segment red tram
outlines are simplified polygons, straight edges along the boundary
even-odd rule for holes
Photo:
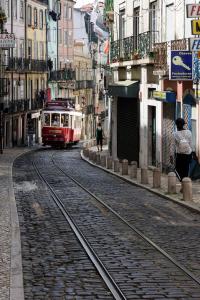
[[[77,144],[80,140],[81,136],[82,120],[82,113],[76,111],[68,108],[65,101],[53,101],[48,103],[46,108],[43,110],[42,117],[42,139],[43,145],[49,145],[57,147],[57,146],[61,147],[65,147],[70,144]]]

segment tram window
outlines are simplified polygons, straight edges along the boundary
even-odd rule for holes
[[[44,115],[44,126],[50,126],[50,114],[46,113]]]
[[[61,126],[66,127],[70,126],[69,125],[69,115],[67,114],[62,114],[61,117]]]
[[[60,125],[60,115],[56,113],[52,114],[52,116],[51,125],[54,126],[59,127]]]

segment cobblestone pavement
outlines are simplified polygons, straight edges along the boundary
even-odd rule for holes
[[[34,155],[28,155],[22,157],[15,161],[14,166],[14,185],[20,224],[21,230],[23,269],[25,299],[30,300],[34,299],[37,300],[76,300],[85,299],[89,300],[100,299],[105,300],[113,299],[111,294],[84,251],[60,211],[55,204],[46,187],[40,180],[31,163]],[[44,160],[46,164],[44,170],[47,169],[48,162],[45,158],[47,154],[43,151],[42,161]],[[40,156],[39,151],[35,156]],[[50,172],[54,173],[53,167]],[[57,176],[56,180],[61,180]]]
[[[143,241],[134,235],[132,231],[123,225],[104,208],[96,203],[89,195],[82,191],[70,180],[60,173],[52,163],[47,152],[35,156],[38,165],[56,191],[62,198],[70,212],[76,219],[81,228],[109,269],[122,288],[126,291],[127,299],[200,299],[200,288],[190,280],[168,261]],[[69,265],[76,270],[80,265],[79,259],[73,261],[73,265],[64,264],[62,251],[67,248],[69,258],[73,236],[64,224],[61,216],[53,204],[46,189],[36,177],[30,165],[31,156],[27,156],[25,163],[24,158],[17,161],[15,165],[15,184],[20,222],[22,226],[22,239],[24,278],[26,295],[32,295],[36,299],[63,299],[66,292],[65,280],[68,280],[68,269]],[[199,234],[198,222],[199,216],[148,192],[124,182],[117,178],[85,163],[80,159],[79,151],[74,150],[65,152],[61,151],[55,152],[55,161],[64,169],[79,181],[116,210],[128,220],[153,239],[172,253],[179,261],[179,255],[185,253],[181,261],[183,263],[198,275],[199,256],[198,243],[196,238]],[[70,299],[90,299],[88,295],[82,294],[80,289],[73,289]],[[55,285],[55,271],[60,264],[64,267],[64,277],[56,276],[59,285]],[[79,283],[76,276],[71,278],[75,286],[82,286],[80,282],[81,273],[78,268]],[[191,256],[192,247],[196,249],[196,254]],[[60,256],[56,256],[54,249],[58,249]],[[85,262],[82,263],[81,271],[85,268]],[[46,276],[50,281],[50,285],[46,287],[49,281],[45,280]],[[90,291],[92,284],[85,289]],[[97,299],[98,292],[92,299]],[[43,230],[41,236],[39,233],[39,229]],[[51,298],[55,289],[57,293]],[[196,236],[192,238],[192,234],[196,232]],[[28,165],[30,170],[27,176]],[[178,245],[180,241],[182,250]],[[92,290],[96,285],[96,280]],[[33,283],[34,288],[30,288]]]
[[[18,300],[16,299],[22,300],[23,298],[21,271],[20,260],[20,239],[18,227],[18,222],[17,215],[14,198],[12,183],[12,164],[15,158],[19,155],[31,150],[28,148],[14,148],[12,149],[5,149],[3,154],[0,157],[0,187],[1,191],[0,196],[0,300],[5,300],[9,299]]]

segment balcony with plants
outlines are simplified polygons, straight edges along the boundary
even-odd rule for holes
[[[121,62],[128,61],[134,61],[149,58],[151,62],[154,61],[154,55],[153,48],[154,44],[158,39],[158,31],[148,31],[135,36],[133,36],[127,37],[121,40],[118,40],[111,42],[110,57],[111,63]]]

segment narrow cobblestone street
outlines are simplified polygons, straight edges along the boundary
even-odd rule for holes
[[[199,222],[200,218],[198,214],[140,188],[136,187],[81,160],[79,147],[65,151],[53,150],[41,150],[24,155],[15,161],[13,170],[14,182],[14,187],[21,231],[23,268],[25,299],[115,299],[82,247],[71,228],[55,203],[51,192],[48,187],[41,179],[38,173],[42,175],[62,202],[64,207],[98,257],[103,263],[124,297],[118,299],[199,299],[200,291],[200,273],[199,269],[200,257],[198,241],[200,235]],[[159,251],[159,247],[174,260],[175,264]],[[152,244],[137,234],[137,230],[152,241]],[[124,220],[118,219],[119,214]],[[155,242],[157,248],[153,247]]]

